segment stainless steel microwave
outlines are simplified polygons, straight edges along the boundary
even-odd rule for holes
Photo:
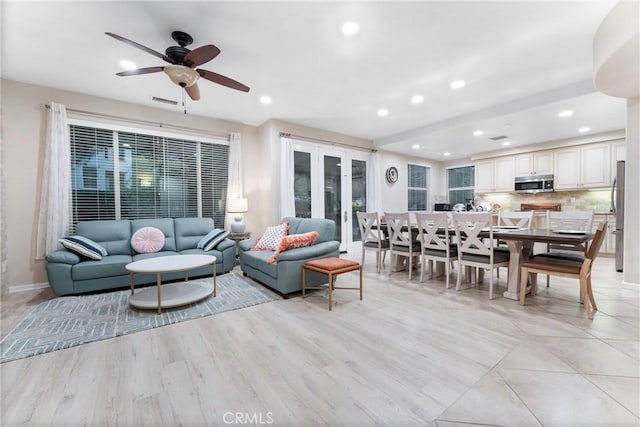
[[[515,177],[514,191],[520,193],[529,193],[552,192],[554,191],[554,175],[530,175],[526,176]]]

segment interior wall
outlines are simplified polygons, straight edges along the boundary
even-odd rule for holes
[[[625,179],[624,256],[624,264],[623,277],[624,283],[640,290],[640,239],[640,219],[638,213],[640,209],[640,165],[640,97],[636,97],[627,99],[627,135]]]
[[[35,260],[36,228],[39,206],[41,173],[45,148],[46,114],[45,104],[52,102],[64,104],[67,108],[197,129],[219,133],[238,132],[242,134],[243,154],[243,179],[245,190],[251,206],[263,180],[260,169],[256,165],[262,164],[257,128],[233,122],[196,116],[170,110],[149,107],[2,79],[2,132],[3,168],[6,204],[3,208],[3,227],[6,231],[6,270],[2,284],[3,290],[10,286],[42,283],[47,281],[44,260]],[[251,224],[260,213],[252,210],[246,214],[247,223]],[[69,117],[93,120],[85,116],[79,117],[69,113]],[[127,124],[142,128],[147,126]]]

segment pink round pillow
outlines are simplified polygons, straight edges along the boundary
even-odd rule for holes
[[[153,227],[143,227],[136,231],[131,238],[131,246],[139,253],[152,253],[160,251],[164,247],[165,241],[165,236],[160,229]]]

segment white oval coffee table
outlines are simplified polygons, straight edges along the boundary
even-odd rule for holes
[[[157,309],[160,315],[162,308],[170,308],[189,304],[206,298],[211,295],[216,296],[217,287],[216,280],[216,257],[211,255],[188,254],[190,255],[175,255],[144,259],[127,264],[125,268],[130,272],[131,284],[131,294],[129,301],[131,306],[143,309]],[[188,270],[213,264],[213,277],[212,286],[202,283],[188,282]],[[157,287],[156,291],[151,287],[145,288],[134,294],[135,281],[133,276],[137,273],[156,274],[156,281]],[[161,285],[161,275],[164,273],[185,271],[185,282]]]

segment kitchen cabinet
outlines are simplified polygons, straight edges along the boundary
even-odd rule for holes
[[[617,161],[622,161],[626,160],[626,142],[617,142],[612,144],[612,148],[611,152],[612,156],[611,169],[611,183],[615,177],[617,172],[616,167],[617,169]]]
[[[553,151],[542,151],[538,152],[528,153],[514,156],[515,168],[515,176],[539,175],[552,174],[554,173],[553,162],[554,158]]]
[[[606,221],[607,225],[605,231],[605,236],[600,251],[600,255],[615,255],[616,245],[616,236],[615,232],[616,226],[616,222],[615,215],[611,214],[609,215],[599,214],[595,214],[594,218],[592,231],[595,233],[599,223]]]
[[[514,158],[510,156],[506,157],[502,157],[474,162],[475,170],[475,192],[480,194],[484,193],[499,192],[514,192],[514,179],[515,175],[514,166]]]
[[[611,183],[611,172],[610,155],[611,145],[608,143],[597,143],[556,150],[554,153],[554,187],[556,190],[565,189],[581,189],[610,187]]]

